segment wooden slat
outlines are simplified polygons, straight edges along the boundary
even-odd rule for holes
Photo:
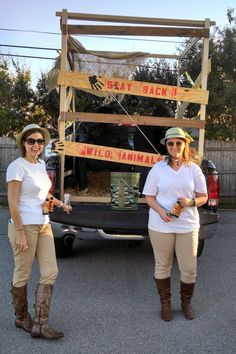
[[[159,154],[155,154],[144,152],[132,150],[115,148],[106,146],[102,146],[90,144],[72,142],[68,141],[62,141],[56,140],[53,144],[53,151],[58,153],[62,155],[66,155],[85,158],[114,162],[149,167],[153,166],[158,161],[162,160],[162,156]]]
[[[94,91],[99,91],[134,95],[163,99],[168,100],[183,101],[202,104],[207,104],[208,100],[209,92],[201,89],[195,89],[159,84],[136,81],[125,80],[125,79],[91,75],[75,72],[59,71],[57,84],[62,85],[71,86],[77,88],[89,90]]]
[[[175,37],[190,37],[209,38],[209,29],[186,28],[170,27],[171,28],[165,27],[157,27],[127,26],[105,26],[83,25],[68,25],[64,30],[69,34],[73,34],[73,35],[77,34],[96,35],[116,35],[123,36],[121,35],[134,36],[152,36]]]
[[[179,26],[198,27],[204,27],[205,21],[203,20],[192,20],[180,19],[158,18],[153,18],[126,16],[107,15],[101,14],[94,14],[80,13],[68,12],[68,19],[77,20],[96,21],[107,22],[130,23],[140,24],[159,25]],[[56,16],[62,16],[62,12],[56,12]],[[215,21],[210,21],[211,25],[216,25]]]
[[[134,121],[138,125],[166,126],[170,127],[171,126],[175,126],[189,128],[205,128],[205,121],[203,121],[192,119],[178,119],[174,118],[162,117],[132,115],[130,119],[127,115],[111,114],[98,113],[78,112],[61,112],[60,116],[64,118],[65,120],[74,121],[86,122],[105,123],[130,124],[134,124]]]
[[[71,195],[71,201],[74,202],[82,202],[99,203],[109,203],[111,202],[111,198],[110,196],[104,197],[86,196],[80,196]],[[146,203],[145,198],[138,198],[138,203],[141,204]]]

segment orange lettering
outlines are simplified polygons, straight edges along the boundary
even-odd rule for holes
[[[177,95],[177,88],[172,88],[171,91],[171,96],[174,97]]]
[[[111,150],[105,150],[105,157],[107,158],[111,158]]]
[[[107,81],[107,89],[110,89],[111,90],[113,86],[112,81]]]
[[[162,88],[162,96],[166,96],[167,94],[167,88]]]
[[[148,93],[148,86],[144,85],[143,88],[143,93],[146,94]]]
[[[137,162],[143,162],[144,156],[140,154],[138,154],[137,157]]]
[[[103,157],[104,156],[103,153],[102,149],[98,149],[98,155],[99,157]]]
[[[118,87],[119,82],[117,81],[116,80],[113,84],[113,88],[116,90],[119,90],[119,85]]]
[[[120,90],[123,90],[121,91],[125,90],[125,85],[122,81],[120,88]]]
[[[154,94],[154,89],[155,88],[151,87],[149,93],[150,94]]]
[[[156,87],[156,95],[160,95],[160,87]]]
[[[134,160],[134,156],[133,153],[128,153],[127,158],[128,161],[133,161]]]
[[[131,89],[132,83],[127,83],[128,89],[129,92]]]
[[[121,156],[122,161],[123,160],[126,160],[126,153],[124,151]]]
[[[92,147],[88,147],[87,145],[86,151],[87,149],[86,154],[88,155],[92,155],[93,151],[93,148]]]

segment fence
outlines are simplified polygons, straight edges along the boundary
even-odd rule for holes
[[[20,151],[16,147],[15,140],[10,138],[4,137],[0,137],[0,199],[5,199],[7,191],[5,179],[6,177],[6,170],[9,163],[19,156],[20,156]]]
[[[205,140],[205,154],[206,158],[212,160],[216,166],[219,173],[220,183],[220,199],[221,203],[233,205],[235,208],[236,204],[236,141],[231,142],[213,141]],[[12,161],[20,155],[20,153],[15,144],[15,140],[8,138],[0,137],[0,199],[6,198],[6,188],[5,177],[6,169],[10,162]]]
[[[231,204],[236,206],[236,141],[232,141],[228,142],[221,141],[205,140],[205,154],[206,158],[214,162],[217,168],[219,174],[220,186],[220,202],[223,204]]]

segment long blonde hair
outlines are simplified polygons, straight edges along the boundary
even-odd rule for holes
[[[193,162],[199,165],[200,165],[201,161],[199,159],[198,153],[196,149],[191,147],[190,146],[188,142],[184,139],[180,138],[177,138],[185,142],[185,146],[181,157],[184,165],[189,166],[191,161],[192,162]],[[166,155],[165,160],[168,165],[170,165],[170,156],[168,155]]]

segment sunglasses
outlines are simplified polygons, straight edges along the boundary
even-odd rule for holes
[[[178,147],[181,147],[183,143],[184,142],[180,141],[175,142],[169,141],[168,143],[167,141],[167,146],[172,147],[175,145]]]
[[[24,140],[26,141],[28,145],[33,145],[37,142],[38,145],[44,145],[45,143],[45,139],[38,139],[28,138]]]

